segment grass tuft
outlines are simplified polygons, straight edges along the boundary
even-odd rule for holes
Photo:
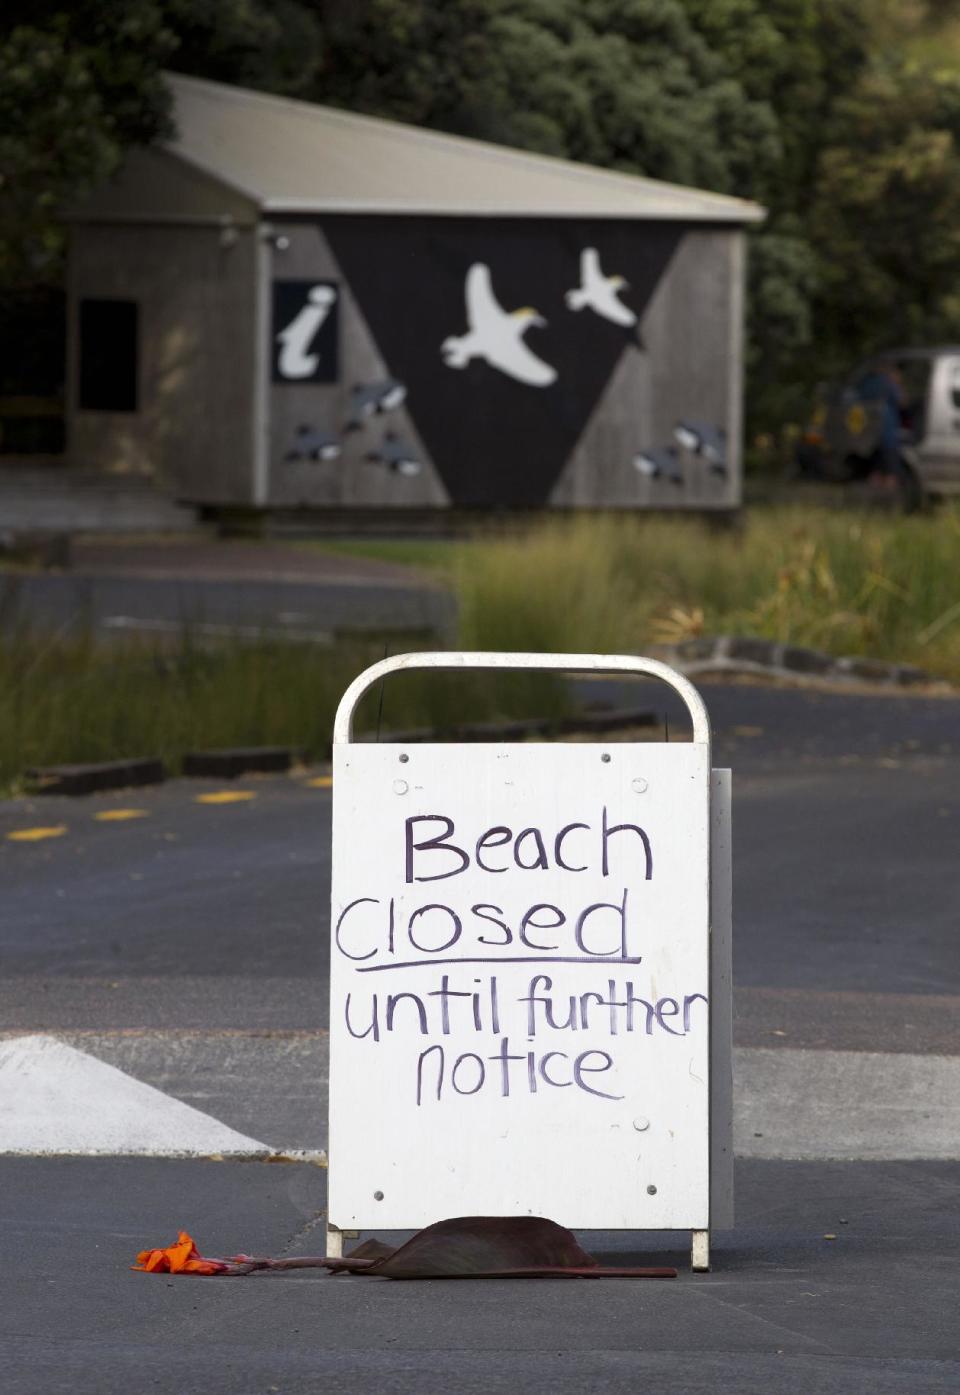
[[[914,664],[960,684],[960,510],[943,508],[933,515],[909,517],[794,508],[753,511],[740,529],[721,532],[688,517],[579,517],[541,522],[525,532],[419,548],[419,560],[446,573],[459,596],[461,648],[553,652],[643,653],[649,645],[711,632],[756,635],[790,643]],[[174,771],[188,750],[239,745],[294,745],[314,759],[327,753],[335,708],[345,687],[360,670],[383,656],[382,645],[358,642],[330,648],[273,638],[203,647],[188,631],[173,649],[135,640],[104,645],[88,635],[42,637],[14,627],[10,577],[0,598],[0,783],[9,789],[28,766],[160,755]],[[357,713],[358,731],[448,728],[459,722],[563,714],[567,701],[565,687],[549,675],[418,672],[398,676],[366,695]]]
[[[739,529],[721,533],[694,519],[652,517],[582,518],[546,522],[522,539],[495,540],[464,550],[456,573],[465,645],[478,648],[545,649],[572,652],[638,652],[651,643],[673,642],[701,633],[755,635],[841,654],[862,655],[916,664],[957,683],[960,679],[960,512],[946,507],[933,516],[906,517],[793,508],[753,513]]]

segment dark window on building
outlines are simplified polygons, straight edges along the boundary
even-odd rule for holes
[[[83,299],[79,307],[79,407],[83,410],[135,412],[138,404],[138,304],[128,300]]]
[[[26,289],[0,288],[0,455],[57,455],[64,451],[64,394],[66,331],[65,294],[59,287],[39,286]]]

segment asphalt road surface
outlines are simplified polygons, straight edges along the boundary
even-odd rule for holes
[[[628,1395],[654,1389],[685,1395],[893,1395],[954,1395],[958,1388],[956,1164],[741,1162],[738,1179],[743,1222],[724,1242],[723,1264],[704,1277],[682,1272],[676,1282],[481,1281],[398,1283],[370,1278],[330,1278],[313,1269],[230,1281],[129,1273],[127,1266],[139,1247],[171,1241],[174,1216],[190,1226],[208,1254],[243,1244],[254,1253],[316,1254],[324,1173],[310,1166],[60,1158],[6,1162],[0,1199],[7,1284],[0,1316],[4,1391],[14,1395],[121,1395],[152,1390],[240,1395],[421,1392],[425,1395],[583,1395],[588,1392]],[[587,1235],[586,1245],[612,1264],[636,1258],[620,1237]],[[642,1258],[684,1264],[684,1255],[656,1249]]]
[[[227,789],[231,802],[202,802],[224,787],[199,779],[84,799],[40,798],[0,803],[0,835],[37,827],[63,828],[59,835],[19,843],[3,837],[1,872],[5,913],[0,1004],[6,1026],[32,1030],[143,1026],[317,1028],[326,1026],[331,790],[319,771],[285,777],[248,777]],[[924,999],[960,994],[960,958],[956,943],[960,890],[953,868],[960,820],[960,703],[957,699],[853,695],[716,682],[703,687],[714,724],[714,763],[734,768],[735,980],[740,989],[811,993],[809,1008],[819,1022],[831,993],[901,995]],[[135,817],[103,820],[112,811],[133,809]],[[672,740],[684,735],[674,713]]]
[[[957,843],[960,814],[960,702],[956,698],[855,694],[712,682],[702,686],[715,728],[714,763],[734,768],[738,1227],[716,1238],[714,1272],[668,1284],[403,1284],[301,1273],[231,1282],[130,1275],[124,1267],[139,1247],[171,1241],[179,1224],[191,1226],[207,1251],[314,1252],[322,1248],[324,1182],[329,856],[331,790],[321,770],[217,784],[199,780],[82,799],[14,800],[0,806],[0,1027],[8,1077],[36,1064],[77,1082],[78,1109],[43,1156],[0,1157],[0,1214],[9,1283],[0,1315],[7,1392],[202,1388],[215,1391],[630,1391],[654,1384],[680,1392],[712,1391],[721,1380],[738,1392],[957,1392],[960,1048]],[[98,1111],[81,1105],[102,1080],[154,1091],[151,1117],[198,1130],[197,1155],[218,1151],[203,1141],[203,1123],[303,1162],[61,1156]],[[681,715],[646,687],[642,698],[663,707],[672,740],[684,737]],[[625,1248],[624,1237],[591,1236],[587,1244],[608,1259]]]

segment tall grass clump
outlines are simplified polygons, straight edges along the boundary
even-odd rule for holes
[[[619,561],[622,529],[615,520],[574,518],[544,524],[522,535],[472,542],[459,550],[454,575],[460,612],[460,643],[465,649],[531,652],[609,652],[637,646],[643,631],[636,592]],[[498,679],[498,707],[537,707],[544,716],[561,715],[570,699],[562,680],[552,675],[512,673]]]
[[[194,645],[188,634],[174,651],[132,641],[102,646],[86,635],[49,638],[22,630],[0,639],[0,783],[8,786],[26,767],[159,755],[175,769],[185,751],[215,746],[293,744],[313,755],[326,749],[335,705],[344,686],[369,657],[361,654],[330,653],[311,646],[267,642],[206,651]]]
[[[624,553],[629,546],[627,531],[618,519],[577,517],[545,523],[520,536],[507,536],[463,549],[455,572],[460,606],[460,638],[464,648],[539,651],[603,651],[622,639],[636,623],[637,587],[624,565]]]
[[[459,596],[461,648],[551,652],[633,652],[703,634],[734,633],[915,664],[938,676],[960,683],[960,511],[944,508],[933,514],[910,517],[805,509],[756,510],[735,530],[720,531],[685,517],[575,517],[538,524],[522,534],[478,539],[437,552]],[[350,680],[384,654],[382,641],[323,646],[270,637],[203,648],[188,631],[171,649],[133,640],[102,645],[91,634],[42,636],[16,627],[0,596],[0,784],[9,789],[27,767],[159,754],[174,771],[186,750],[239,745],[293,745],[314,758],[327,752],[336,704]],[[550,674],[411,672],[378,685],[359,703],[356,726],[359,733],[429,727],[443,731],[461,722],[563,714],[570,700],[567,688]]]
[[[940,676],[960,682],[960,511],[945,507],[934,514],[913,517],[793,508],[755,511],[736,529],[721,531],[695,519],[640,516],[549,521],[520,538],[494,540],[463,552],[457,573],[464,641],[469,647],[634,653],[650,644],[674,642],[700,634],[732,633],[761,636],[840,654],[865,655],[917,664]]]
[[[11,790],[30,767],[160,755],[174,773],[187,751],[232,746],[289,745],[313,759],[328,755],[334,715],[343,691],[359,672],[385,655],[383,643],[359,643],[332,647],[269,638],[201,647],[186,633],[174,647],[160,648],[133,640],[103,645],[89,635],[49,637],[22,630],[0,636],[0,789]],[[443,731],[461,722],[550,713],[540,690],[516,689],[494,675],[413,672],[374,686],[358,705],[354,726],[358,735],[430,727]],[[548,704],[557,700],[549,689]]]

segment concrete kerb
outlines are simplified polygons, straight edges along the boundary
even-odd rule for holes
[[[448,728],[422,728],[399,732],[381,732],[376,739],[385,742],[414,744],[442,740],[469,742],[517,741],[539,736],[601,734],[656,725],[658,718],[648,709],[619,709],[564,718],[537,718],[514,721],[465,723]],[[163,782],[168,776],[162,761],[149,758],[113,762],[37,768],[26,771],[30,794],[78,796]],[[184,777],[231,779],[250,773],[287,773],[303,762],[305,753],[298,747],[219,748],[185,754],[181,772]]]
[[[297,747],[270,747],[228,748],[189,752],[184,755],[181,768],[183,776],[231,779],[249,773],[285,773],[303,759],[303,752]]]
[[[108,762],[31,768],[26,771],[26,778],[31,794],[80,796],[103,791],[144,786],[162,783],[167,774],[163,761],[157,758],[139,758]]]
[[[688,677],[716,674],[739,674],[772,677],[802,685],[866,684],[890,691],[923,687],[947,687],[946,683],[916,666],[856,656],[835,656],[814,649],[751,636],[698,636],[674,646],[651,646],[651,650]],[[425,728],[381,733],[378,740],[396,743],[420,743],[441,740],[468,742],[514,741],[546,736],[603,734],[655,725],[658,719],[649,709],[622,709],[567,717],[467,723],[448,728]],[[30,769],[25,773],[33,794],[80,795],[161,782],[167,778],[162,761],[152,758]],[[246,773],[288,771],[302,760],[303,752],[294,747],[232,748],[188,753],[183,762],[183,775],[233,778]]]
[[[856,656],[836,656],[817,650],[757,637],[723,635],[695,637],[670,648],[664,657],[687,676],[714,673],[744,673],[777,677],[797,683],[814,682],[877,684],[889,688],[907,688],[942,684],[943,680],[915,666]]]

